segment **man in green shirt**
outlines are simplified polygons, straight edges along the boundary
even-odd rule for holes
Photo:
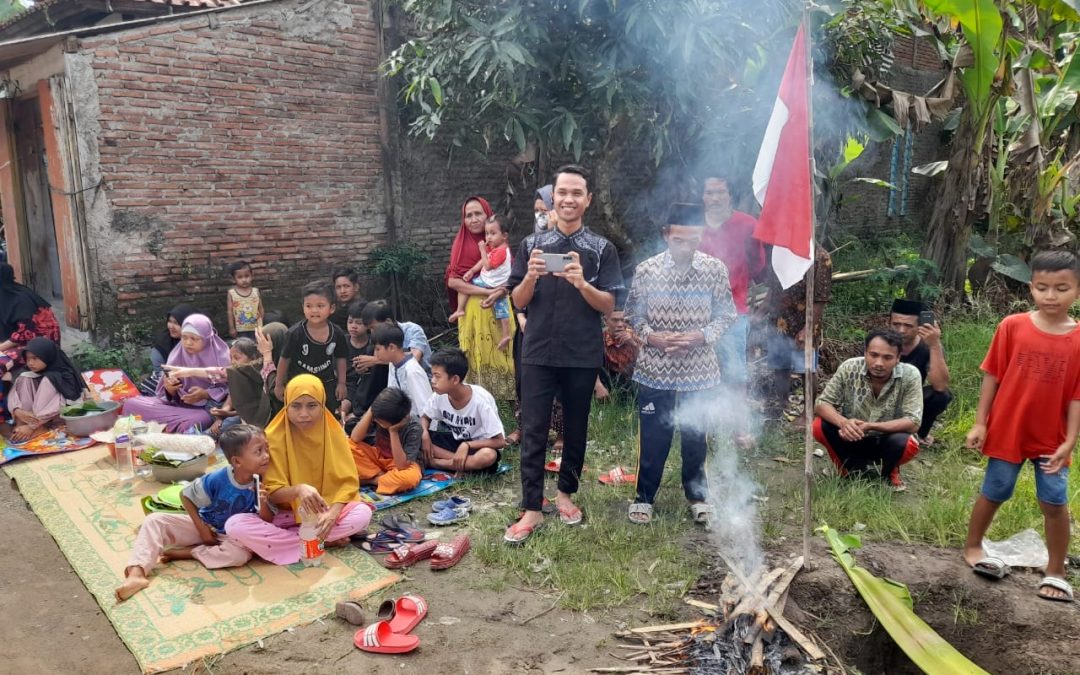
[[[923,412],[922,378],[916,367],[900,362],[902,337],[893,330],[873,330],[866,336],[864,356],[849,359],[842,364],[827,384],[815,407],[814,436],[826,449],[842,476],[866,474],[872,466],[880,464],[880,476],[898,491],[906,489],[899,475],[899,467],[915,457],[919,448],[916,436]]]

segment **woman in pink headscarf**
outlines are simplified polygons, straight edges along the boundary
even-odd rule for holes
[[[484,239],[485,223],[495,213],[486,200],[477,195],[466,198],[461,210],[461,226],[452,246],[450,261],[445,274],[447,292],[452,312],[457,310],[457,296],[459,292],[468,296],[464,316],[459,319],[459,344],[469,360],[468,381],[487,390],[498,400],[511,401],[515,399],[513,358],[510,349],[497,349],[502,336],[499,323],[486,300],[494,293],[506,293],[504,289],[492,290],[471,284],[463,279],[463,275],[475,266],[480,259],[479,245]],[[511,311],[511,323],[513,331],[514,317]]]
[[[229,348],[218,335],[210,319],[203,314],[191,314],[182,323],[180,343],[175,346],[169,355],[155,396],[141,396],[125,400],[122,414],[140,416],[143,420],[160,422],[165,425],[167,432],[183,432],[197,426],[206,430],[214,421],[208,409],[221,406],[228,393],[225,377],[193,377],[180,380],[169,373],[170,368],[214,368],[230,366]]]

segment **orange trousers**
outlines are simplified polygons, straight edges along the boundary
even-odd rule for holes
[[[422,471],[418,463],[410,463],[405,469],[397,469],[393,457],[383,457],[375,446],[362,442],[358,443],[350,439],[350,446],[358,472],[360,481],[367,481],[377,477],[376,492],[380,494],[388,495],[401,493],[413,489],[419,484],[422,477]]]

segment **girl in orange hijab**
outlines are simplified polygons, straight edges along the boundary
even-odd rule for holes
[[[317,520],[318,538],[329,546],[345,543],[349,537],[366,529],[373,513],[370,505],[358,501],[358,474],[344,430],[325,407],[325,392],[322,382],[314,375],[304,374],[291,379],[285,389],[285,406],[265,429],[270,448],[270,467],[266,474],[265,485],[270,504],[280,510],[271,524],[243,513],[232,517],[226,523],[226,533],[265,560],[280,565],[296,563],[301,558],[297,514],[302,512]]]

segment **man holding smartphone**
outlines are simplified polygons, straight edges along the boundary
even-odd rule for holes
[[[515,308],[527,308],[529,328],[524,334],[521,352],[521,444],[522,518],[505,532],[504,539],[509,544],[522,544],[543,521],[544,466],[553,400],[558,393],[564,408],[564,444],[556,502],[561,522],[570,526],[582,522],[582,512],[573,502],[583,464],[590,407],[598,372],[605,360],[601,318],[615,308],[615,296],[624,289],[618,254],[611,242],[584,227],[582,219],[592,199],[587,171],[578,166],[568,165],[556,170],[553,192],[557,227],[532,234],[520,243],[508,283]],[[557,254],[562,271],[550,272],[544,254]]]
[[[923,394],[924,400],[922,421],[918,434],[921,444],[930,445],[934,442],[930,431],[935,421],[945,410],[953,398],[949,388],[949,372],[941,342],[941,331],[932,312],[922,302],[898,299],[893,302],[889,320],[889,327],[901,335],[903,341],[900,362],[914,365],[919,371],[924,382]]]

